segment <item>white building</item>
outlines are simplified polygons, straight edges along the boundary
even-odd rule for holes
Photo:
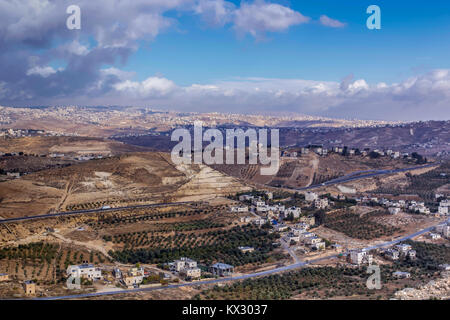
[[[76,279],[77,278],[85,278],[95,280],[101,279],[102,275],[101,269],[100,268],[96,268],[94,265],[90,264],[82,264],[80,265],[72,265],[68,266],[66,272],[69,277],[71,276]]]
[[[373,256],[369,254],[368,253],[368,252],[360,250],[352,250],[354,251],[350,251],[349,257],[349,261],[353,264],[359,265],[364,264],[371,264],[373,260]]]
[[[449,207],[445,206],[439,206],[438,209],[438,213],[442,215],[448,215],[449,211]]]
[[[305,244],[310,245],[314,245],[318,243],[323,242],[322,239],[316,236],[307,238],[304,240]]]
[[[300,241],[300,237],[299,236],[294,234],[295,233],[290,232],[290,234],[289,232],[285,239],[288,242],[292,242],[290,241],[298,242]]]
[[[438,225],[435,229],[436,232],[440,234],[444,237],[449,238],[450,236],[450,225],[448,224],[444,224],[442,225]]]
[[[328,207],[329,203],[328,204],[328,199],[326,198],[322,198],[324,199],[318,199],[314,200],[314,207],[318,209],[324,209]]]
[[[197,266],[197,262],[189,258],[183,257],[178,260],[174,260],[173,267],[172,271],[175,271],[179,273],[184,276],[192,278],[199,278],[201,275],[201,271]]]
[[[232,206],[231,208],[231,212],[248,212],[248,206]]]
[[[443,207],[450,207],[450,200],[448,199],[444,200],[443,199],[440,203],[440,206]]]
[[[405,244],[400,244],[395,246],[399,252],[401,256],[402,255],[406,255],[412,248],[411,245]]]
[[[441,235],[437,233],[429,233],[429,236],[428,234],[429,239],[433,240],[437,240],[441,238]]]
[[[325,242],[321,241],[323,242],[318,242],[311,245],[311,248],[314,250],[318,250],[316,251],[323,250],[327,247],[326,246]]]
[[[284,211],[285,215],[285,216],[289,216],[291,214],[295,219],[300,217],[301,212],[301,208],[295,207],[291,207]]]

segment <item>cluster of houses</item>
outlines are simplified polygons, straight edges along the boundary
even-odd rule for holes
[[[411,249],[413,248],[410,245],[406,244],[399,244],[392,248],[385,249],[383,253],[384,257],[390,260],[394,261],[400,259],[401,257],[405,258],[405,257],[413,261],[416,257],[416,251]]]
[[[292,215],[294,219],[299,218],[301,213],[301,208],[296,207],[292,207],[286,208],[284,205],[278,204],[271,205],[266,203],[261,197],[256,197],[252,195],[239,195],[239,201],[251,201],[252,206],[251,206],[250,210],[260,213],[264,214],[268,219],[277,219],[281,217],[287,217]],[[248,212],[250,207],[242,205],[238,205],[236,206],[232,206],[231,209],[232,212]],[[272,193],[268,192],[267,194],[269,200],[273,199]]]
[[[176,273],[181,276],[188,280],[197,279],[201,277],[202,273],[201,269],[197,266],[197,262],[187,257],[183,257],[173,262],[169,263],[170,270],[174,273]],[[234,270],[234,266],[219,262],[214,264],[209,267],[209,272],[214,276],[224,277],[233,275]],[[251,252],[255,249],[251,247],[238,247],[243,252]]]
[[[149,276],[149,272],[142,267],[133,267],[125,272],[122,271],[118,268],[114,268],[112,274],[114,276],[115,280],[127,287],[137,287],[143,282],[145,278]],[[93,264],[84,263],[79,265],[69,265],[66,271],[67,276],[76,279],[87,279],[93,281],[97,281],[103,279],[102,270],[99,268],[94,266]]]
[[[412,200],[411,201],[407,200],[391,200],[383,198],[380,199],[376,197],[372,197],[364,196],[364,197],[355,199],[357,203],[369,203],[369,202],[373,203],[378,204],[388,209],[390,214],[395,215],[402,211],[408,211],[418,213],[427,214],[431,214],[430,208],[426,207],[424,202],[419,202]]]
[[[393,159],[397,159],[401,157],[405,158],[412,157],[407,153],[400,153],[399,151],[387,150],[382,150],[376,149],[371,151],[369,148],[365,148],[365,149],[361,151],[356,148],[349,148],[340,146],[336,146],[329,148],[325,147],[322,145],[310,145],[312,146],[303,147],[295,151],[284,150],[280,156],[285,157],[296,158],[302,155],[310,154],[308,152],[313,152],[321,156],[326,156],[329,154],[333,153],[351,156],[360,155],[364,157],[369,155],[370,151],[376,153],[380,156],[385,156],[390,157]]]
[[[421,202],[413,200],[391,200],[383,198],[371,197],[365,196],[361,198],[356,198],[357,203],[369,203],[369,202],[378,204],[388,209],[389,213],[395,215],[402,211],[406,211],[414,213],[426,214],[427,215],[432,213],[429,207],[426,206],[424,202]],[[435,213],[439,215],[449,215],[450,200],[446,199],[440,201],[438,209]]]
[[[114,268],[113,273],[114,276],[116,280],[117,280],[123,284],[128,287],[138,287],[143,281],[146,276],[148,276],[145,271],[143,267],[134,267],[129,269],[126,273],[124,273],[118,268]]]
[[[324,250],[326,246],[325,242],[319,237],[314,233],[308,231],[310,225],[305,222],[300,222],[293,226],[288,227],[285,225],[280,225],[275,227],[276,231],[283,232],[287,231],[283,237],[284,240],[288,243],[301,243],[306,246],[314,250]]]

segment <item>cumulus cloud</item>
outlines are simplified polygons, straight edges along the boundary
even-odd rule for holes
[[[248,33],[255,37],[261,37],[266,31],[274,32],[278,32],[286,30],[292,26],[306,23],[310,21],[310,18],[305,16],[300,13],[282,5],[271,3],[267,3],[262,1],[258,1],[251,4],[246,3],[242,3],[240,8],[235,11],[234,26],[236,31],[243,34]]]
[[[114,94],[114,101],[128,101],[131,93],[136,104],[163,107],[171,106],[175,109],[182,111],[193,111],[206,112],[210,111],[237,112],[263,113],[268,112],[295,112],[316,115],[352,118],[373,119],[420,120],[433,119],[450,119],[450,70],[436,70],[417,77],[411,77],[399,83],[389,84],[383,83],[369,84],[363,79],[353,80],[353,76],[348,76],[342,82],[326,81],[317,81],[298,79],[246,78],[205,84],[194,84],[186,87],[178,86],[173,82],[164,78],[150,78],[142,82],[125,81],[119,86]],[[349,82],[345,86],[343,82]]]
[[[50,66],[41,67],[39,66],[35,66],[27,71],[26,75],[28,76],[33,75],[38,75],[44,78],[46,78],[53,74],[57,72],[55,69]]]
[[[223,26],[228,23],[232,21],[232,17],[236,8],[234,4],[230,2],[222,0],[201,0],[195,5],[194,9],[195,13],[202,16],[203,18],[208,24],[218,26]]]
[[[341,28],[346,26],[346,24],[337,20],[331,18],[325,15],[321,15],[319,20],[322,25],[334,28]]]
[[[450,72],[445,68],[392,84],[383,83],[372,84],[363,79],[355,79],[352,74],[339,81],[313,81],[302,79],[281,79],[249,78],[181,86],[168,78],[154,76],[141,81],[136,81],[134,72],[122,70],[129,56],[136,51],[143,40],[154,41],[159,34],[177,25],[176,17],[187,12],[200,17],[209,24],[217,26],[227,26],[239,33],[261,38],[268,32],[283,32],[293,26],[311,22],[310,18],[285,6],[260,0],[235,5],[226,0],[135,0],[131,2],[116,0],[78,0],[77,4],[82,8],[82,29],[74,31],[65,27],[66,7],[74,2],[67,0],[0,0],[0,56],[0,104],[9,105],[64,104],[101,104],[128,105],[133,104],[190,111],[261,112],[272,112],[283,111],[342,117],[385,119],[427,119],[431,117],[450,118]],[[342,27],[343,23],[323,15],[319,22],[330,27]],[[57,70],[55,65],[64,65]]]
[[[117,91],[122,92],[128,95],[132,95],[140,99],[145,98],[158,98],[166,96],[176,89],[177,87],[174,82],[165,78],[159,77],[150,77],[145,80],[141,82],[136,82],[128,80],[121,82],[115,84],[114,87]]]

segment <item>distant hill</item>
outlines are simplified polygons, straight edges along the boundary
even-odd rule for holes
[[[339,146],[345,146],[358,148],[362,149],[366,148],[375,149],[391,149],[404,152],[417,152],[421,154],[429,156],[442,153],[444,156],[450,154],[450,121],[428,121],[395,125],[390,125],[377,127],[355,128],[318,128],[314,129],[308,128],[303,129],[285,128],[280,131],[281,145],[288,146],[305,146],[309,144],[321,144],[326,147]]]

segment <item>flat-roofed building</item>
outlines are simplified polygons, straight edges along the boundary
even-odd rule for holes
[[[29,280],[25,281],[24,280],[23,287],[26,295],[35,295],[36,291],[36,285],[33,281]]]
[[[68,276],[72,276],[74,278],[85,278],[95,280],[101,279],[102,275],[101,269],[100,268],[96,268],[93,264],[82,264],[80,265],[72,265],[68,266],[66,272]]]
[[[226,276],[231,276],[234,271],[234,266],[223,263],[214,263],[210,268],[210,272],[214,275],[223,277]]]

